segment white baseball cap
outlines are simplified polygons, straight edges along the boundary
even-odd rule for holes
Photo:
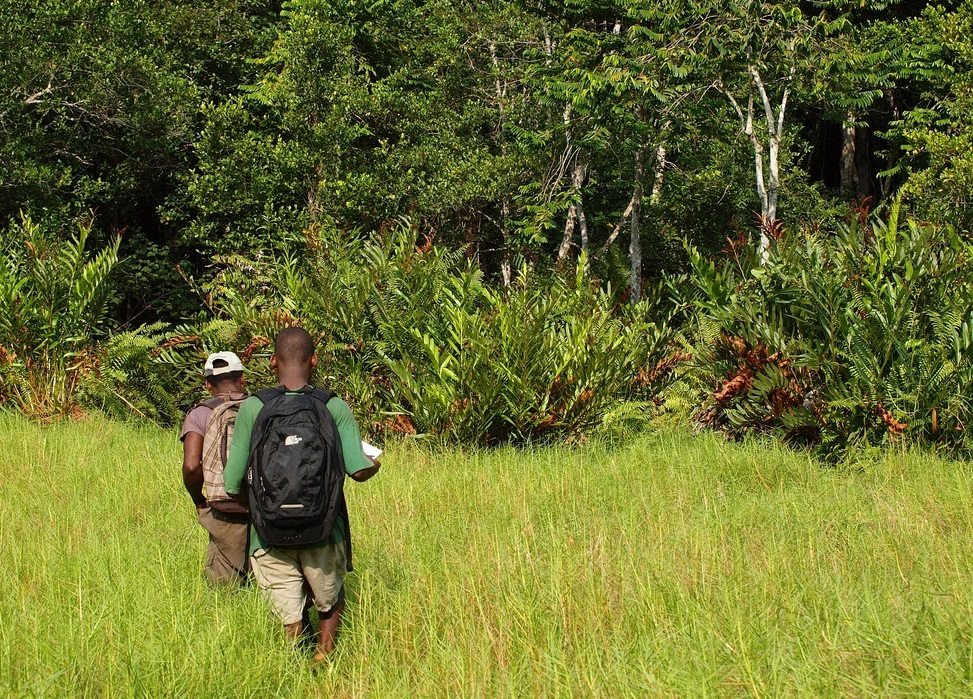
[[[240,372],[244,371],[243,363],[235,353],[226,351],[210,354],[207,358],[204,369],[204,377],[216,376],[236,372]],[[214,367],[214,363],[221,360],[227,364],[224,366]]]

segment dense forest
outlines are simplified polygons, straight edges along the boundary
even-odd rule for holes
[[[121,399],[120,409],[160,417],[187,401],[185,388],[142,404],[120,386],[164,383],[156,368],[134,369],[139,350],[164,364],[188,366],[208,344],[233,341],[260,355],[273,328],[299,321],[316,330],[338,376],[378,429],[446,433],[486,443],[584,431],[622,399],[653,405],[679,364],[696,361],[688,384],[699,419],[731,430],[780,429],[796,441],[846,443],[850,434],[958,439],[967,419],[971,344],[968,192],[973,184],[973,3],[711,0],[524,2],[297,0],[5,2],[0,18],[0,204],[6,260],[0,377],[6,399],[67,407],[75,390]],[[824,376],[840,395],[814,391]]]

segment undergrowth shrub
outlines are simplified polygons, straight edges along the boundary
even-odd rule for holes
[[[192,380],[192,373],[163,353],[166,342],[173,334],[166,323],[154,323],[129,331],[117,332],[95,347],[91,354],[93,359],[81,380],[78,393],[78,402],[85,407],[97,409],[116,419],[144,419],[163,425],[173,425],[182,415],[182,409],[201,395],[202,379]],[[200,375],[201,359],[195,367],[196,374]]]
[[[525,442],[550,437],[573,439],[592,431],[622,400],[654,399],[672,375],[663,361],[670,350],[671,329],[665,324],[649,321],[650,302],[616,308],[610,292],[591,284],[582,271],[572,281],[559,277],[537,280],[523,270],[511,290],[460,284],[446,292],[434,333],[415,326],[410,337],[396,347],[397,356],[384,356],[394,376],[393,401],[426,431],[447,435],[461,441],[490,444],[511,441]]]
[[[91,228],[90,222],[80,226],[73,236],[58,236],[25,218],[3,230],[0,253],[0,396],[5,404],[13,404],[30,415],[43,418],[65,416],[75,408],[77,388],[95,361],[94,347],[107,334],[112,290],[112,273],[118,262],[118,238],[97,252],[87,251],[87,244]]]
[[[655,319],[656,303],[648,301],[633,305],[618,305],[613,295],[581,272],[570,278],[522,273],[511,289],[494,289],[483,283],[481,272],[459,251],[450,251],[427,242],[416,247],[414,230],[405,224],[370,237],[315,233],[301,255],[257,264],[240,258],[223,259],[224,269],[208,292],[214,314],[231,328],[219,348],[241,350],[253,384],[272,383],[266,361],[273,336],[283,327],[299,324],[308,329],[318,342],[319,382],[333,385],[350,398],[369,433],[429,434],[446,439],[486,444],[554,438],[579,439],[627,399],[651,406],[673,375],[670,326]],[[198,373],[198,361],[215,347],[187,328],[182,337],[168,343],[161,359]]]
[[[951,229],[901,218],[897,203],[883,220],[863,212],[832,235],[811,232],[785,233],[776,244],[768,262],[761,267],[757,250],[742,241],[731,241],[726,258],[717,263],[691,250],[690,301],[697,313],[699,343],[693,365],[710,390],[698,414],[701,421],[735,434],[770,431],[792,442],[818,444],[825,454],[838,455],[851,443],[931,442],[952,450],[967,448],[966,427],[970,423],[973,388],[973,246]]]

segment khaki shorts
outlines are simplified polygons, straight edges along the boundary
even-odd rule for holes
[[[205,556],[203,573],[207,581],[214,585],[237,585],[246,579],[246,554],[249,524],[243,523],[232,523],[215,518],[209,506],[198,510],[198,522],[209,534],[209,542]]]
[[[291,549],[269,548],[255,551],[250,559],[255,578],[263,596],[283,624],[288,625],[300,621],[306,605],[306,595],[305,580],[313,598],[315,608],[321,613],[327,613],[338,603],[347,566],[344,541],[305,549]]]

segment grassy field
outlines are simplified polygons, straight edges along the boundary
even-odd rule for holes
[[[650,435],[624,447],[434,455],[408,449],[391,450],[379,479],[349,486],[358,569],[348,578],[349,610],[335,662],[317,670],[287,646],[254,592],[220,593],[207,589],[198,572],[205,538],[179,480],[179,451],[174,433],[95,420],[46,428],[0,414],[0,694],[18,696],[483,696],[898,695],[967,696],[973,693],[973,473],[968,465],[896,453],[839,470],[824,470],[800,455],[761,445],[733,446],[712,437],[673,432]]]

